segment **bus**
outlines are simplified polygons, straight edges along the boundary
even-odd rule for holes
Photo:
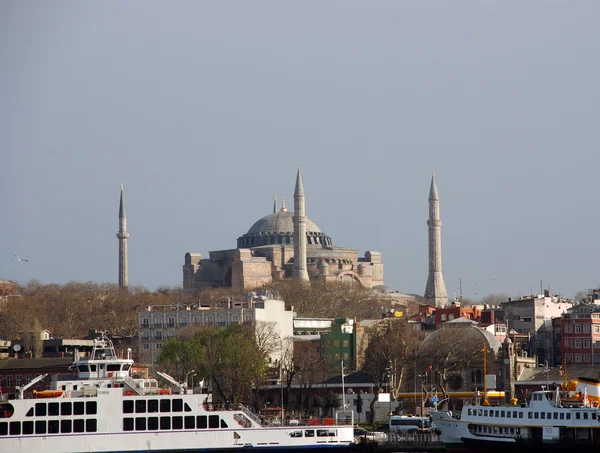
[[[421,432],[429,432],[431,428],[431,422],[428,417],[408,416],[397,416],[395,415],[390,417],[389,428],[390,433],[398,433],[409,434]]]

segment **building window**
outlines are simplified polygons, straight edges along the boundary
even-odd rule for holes
[[[573,333],[573,327],[572,325],[569,325],[565,326],[565,333],[569,333],[569,334]]]
[[[149,328],[150,322],[148,318],[143,318],[142,321],[142,328]]]
[[[575,324],[575,332],[576,334],[581,333],[581,325],[577,324],[576,326]]]
[[[447,319],[447,318],[446,314],[441,314],[441,321],[446,321]]]
[[[589,324],[585,324],[583,327],[583,333],[590,333],[590,326]]]
[[[455,318],[454,314],[450,313],[448,319],[450,320],[454,320]]]
[[[583,347],[586,348],[590,348],[590,340],[588,339],[584,339],[583,342]]]
[[[167,327],[172,328],[176,327],[175,326],[175,318],[173,317],[169,317],[167,321]]]
[[[581,341],[580,339],[576,339],[575,342],[575,348],[577,349],[581,348]]]
[[[160,341],[162,340],[162,333],[161,331],[157,331],[156,333],[155,331],[155,340]]]
[[[182,317],[180,320],[180,327],[186,327],[187,325],[187,317]]]
[[[144,350],[148,350],[150,349],[150,345],[149,343],[145,343],[144,345],[143,343],[143,348]]]
[[[338,348],[339,346],[340,348],[340,341],[338,340],[334,340],[334,347]]]
[[[343,347],[345,348],[349,347],[349,340],[343,340]]]
[[[600,354],[596,353],[594,355],[594,364],[600,363]]]
[[[156,343],[156,349],[162,349],[163,345],[162,343]]]
[[[16,375],[15,378],[15,385],[17,386],[21,386],[22,384],[23,376],[21,375]]]
[[[589,363],[590,361],[590,355],[589,353],[585,353],[584,356],[584,361],[585,363]]]
[[[582,359],[581,355],[582,354],[579,353],[575,354],[575,362],[577,363],[581,363]]]

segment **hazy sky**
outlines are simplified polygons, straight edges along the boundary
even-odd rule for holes
[[[538,292],[541,284],[565,295],[600,284],[598,227],[600,219],[598,180],[600,129],[600,61],[598,57],[600,2],[500,1],[166,1],[28,2],[0,1],[0,278],[64,283],[70,281],[117,282],[119,184],[125,183],[129,233],[130,285],[181,285],[184,253],[234,248],[237,240],[257,219],[271,212],[273,192],[285,197],[291,210],[297,162],[302,164],[308,216],[333,239],[334,245],[382,252],[386,283],[401,291],[422,294],[427,280],[427,214],[431,170],[435,171],[441,201],[443,270],[450,297],[463,277],[464,295],[475,299],[499,291],[515,296]],[[11,260],[14,253],[30,260],[27,264]]]

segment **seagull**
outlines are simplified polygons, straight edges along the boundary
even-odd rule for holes
[[[18,262],[28,262],[28,260],[20,257],[18,255],[14,254],[14,255],[16,258]]]

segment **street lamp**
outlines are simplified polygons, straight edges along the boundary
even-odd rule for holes
[[[188,387],[188,376],[196,371],[194,370],[189,371],[191,372],[186,373],[186,377],[185,381],[186,385],[186,390]]]

